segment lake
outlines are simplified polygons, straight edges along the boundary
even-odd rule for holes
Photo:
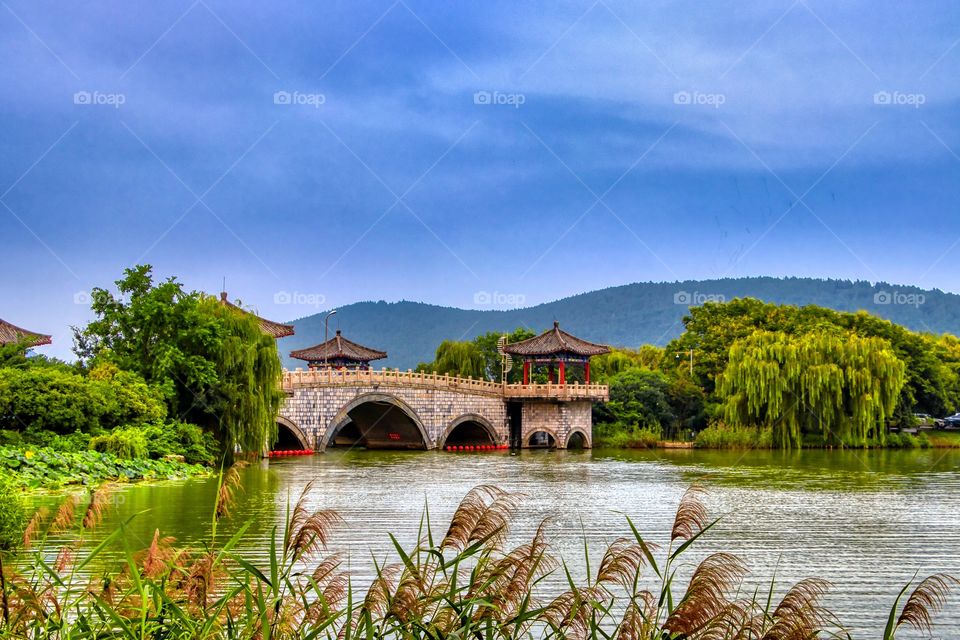
[[[739,554],[750,566],[749,584],[768,584],[776,566],[778,586],[809,576],[823,577],[835,585],[826,601],[857,638],[878,638],[897,591],[918,572],[923,576],[940,570],[960,575],[960,450],[745,452],[683,450],[597,451],[546,451],[481,453],[334,451],[310,457],[276,459],[243,469],[243,488],[231,518],[221,526],[229,533],[245,522],[251,526],[241,548],[251,558],[263,558],[272,529],[283,521],[285,510],[313,480],[312,506],[337,509],[346,521],[335,533],[331,548],[345,552],[357,586],[371,579],[372,557],[396,559],[386,532],[392,532],[406,547],[413,545],[427,501],[435,534],[440,536],[463,494],[477,484],[494,484],[527,496],[511,528],[510,543],[526,541],[542,519],[551,517],[552,553],[564,558],[577,577],[584,575],[583,540],[598,558],[605,543],[630,532],[624,516],[629,515],[649,540],[666,543],[679,497],[692,482],[699,480],[709,488],[706,498],[711,514],[723,518],[698,544],[690,561],[721,550]],[[155,527],[185,543],[201,542],[209,533],[216,478],[123,487],[115,496],[116,507],[92,540],[137,512],[130,528],[134,546],[147,546]],[[936,637],[954,637],[960,629],[960,593],[953,593],[947,609],[937,617]],[[561,592],[565,580],[557,574],[544,585],[549,591]]]

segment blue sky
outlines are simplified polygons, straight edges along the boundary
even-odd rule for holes
[[[625,282],[749,275],[793,275],[891,281],[960,292],[960,108],[960,7],[957,3],[795,2],[421,2],[414,0],[306,3],[197,1],[72,3],[4,0],[0,4],[0,264],[1,318],[56,337],[47,354],[69,354],[69,326],[89,319],[85,291],[114,281],[124,267],[147,261],[162,275],[177,275],[192,288],[216,292],[226,276],[228,291],[272,318],[290,319],[360,299],[409,299],[462,307],[483,307],[488,291],[496,302],[531,304]]]

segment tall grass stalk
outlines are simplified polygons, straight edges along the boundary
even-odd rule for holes
[[[3,560],[4,615],[0,638],[116,639],[317,639],[340,640],[472,638],[476,640],[563,639],[630,640],[795,639],[849,637],[822,601],[830,585],[813,577],[793,585],[777,600],[778,585],[747,589],[745,562],[731,553],[713,553],[690,564],[695,544],[718,522],[707,514],[701,486],[692,486],[681,498],[665,548],[647,541],[632,518],[625,521],[630,534],[609,544],[595,565],[585,544],[586,576],[577,576],[551,553],[546,520],[522,545],[507,546],[508,527],[523,498],[488,484],[476,487],[463,498],[443,536],[434,536],[428,508],[421,519],[417,543],[408,549],[390,535],[397,561],[385,564],[374,559],[375,578],[360,592],[341,566],[341,556],[327,549],[332,530],[342,522],[334,511],[309,509],[312,484],[288,508],[283,525],[272,530],[267,562],[255,563],[236,551],[247,527],[222,540],[216,531],[217,522],[229,516],[241,475],[231,468],[223,473],[214,509],[212,538],[199,548],[180,547],[156,530],[146,549],[131,549],[126,521],[90,550],[83,547],[84,531],[99,525],[106,502],[95,494],[84,507],[68,499],[53,515],[38,511],[22,551]],[[893,640],[905,625],[926,631],[957,580],[939,573],[921,581],[908,596],[909,583],[895,598],[883,638]],[[563,578],[564,590],[549,597],[543,581],[549,576]],[[682,586],[677,574],[693,565],[690,577]],[[50,552],[52,541],[65,538],[58,553]]]

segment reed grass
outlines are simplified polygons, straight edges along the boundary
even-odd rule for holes
[[[477,640],[552,639],[641,640],[791,640],[850,637],[823,602],[830,585],[817,577],[801,580],[775,599],[776,583],[749,590],[746,563],[734,554],[720,552],[699,559],[684,586],[677,572],[688,565],[695,545],[716,523],[705,509],[703,487],[692,485],[680,500],[667,545],[659,547],[643,536],[633,519],[625,519],[627,535],[611,542],[593,570],[587,552],[587,578],[578,578],[551,552],[546,521],[522,544],[507,547],[509,524],[522,503],[522,496],[488,485],[475,487],[461,501],[443,535],[434,537],[427,509],[423,516],[416,546],[405,548],[391,535],[397,562],[375,565],[375,580],[359,591],[341,566],[341,556],[326,549],[333,529],[342,523],[335,511],[308,509],[312,486],[308,485],[271,537],[267,563],[254,563],[236,551],[247,527],[223,539],[215,533],[199,548],[181,547],[157,530],[146,549],[130,549],[125,522],[92,549],[83,543],[86,532],[101,525],[108,489],[94,491],[85,501],[68,498],[57,510],[37,512],[30,522],[23,550],[3,558],[1,638],[116,639],[315,639],[342,640],[471,638]],[[957,580],[938,573],[900,591],[891,608],[883,640],[893,640],[904,626],[927,632]],[[241,483],[235,469],[223,473],[212,516],[214,522],[228,517]],[[547,575],[561,576],[567,585],[562,593],[547,598],[543,583]],[[69,538],[52,558],[47,535]],[[106,549],[120,549],[122,558],[108,568]]]

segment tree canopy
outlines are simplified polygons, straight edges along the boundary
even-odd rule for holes
[[[896,356],[888,341],[880,338],[838,334],[832,330],[795,336],[786,333],[758,330],[746,338],[736,341],[730,349],[727,367],[718,381],[718,391],[725,400],[725,418],[734,425],[772,426],[775,447],[800,447],[805,433],[819,434],[824,444],[863,446],[871,437],[883,443],[886,432],[886,422],[892,415],[905,380],[905,365]]]
[[[75,329],[75,352],[86,367],[108,362],[125,371],[135,372],[162,394],[172,418],[203,426],[217,436],[226,459],[231,459],[235,449],[258,454],[276,437],[275,419],[282,397],[279,386],[282,371],[274,340],[260,331],[256,319],[251,315],[219,303],[213,298],[197,291],[187,292],[174,277],[155,284],[149,264],[125,270],[124,277],[116,282],[117,294],[98,288],[93,290],[91,307],[97,317],[85,329]]]

